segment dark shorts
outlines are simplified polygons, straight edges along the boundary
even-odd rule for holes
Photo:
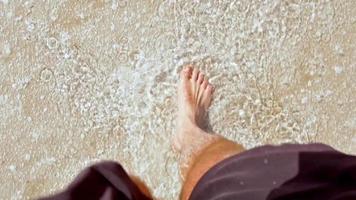
[[[192,193],[190,199],[193,200],[254,200],[314,200],[356,200],[356,156],[347,155],[337,151],[330,147],[322,144],[310,144],[306,145],[290,144],[286,144],[281,146],[264,146],[252,149],[231,157],[217,164],[202,177]]]
[[[356,200],[356,157],[339,152],[328,146],[321,144],[287,144],[279,146],[264,146],[252,149],[226,159],[220,162],[208,171],[199,181],[193,190],[190,200],[278,200],[320,200]],[[118,164],[114,162],[103,162],[92,166],[83,171],[69,187],[64,191],[51,197],[43,198],[44,199],[61,199],[65,200],[74,199],[120,199],[125,200],[148,199],[131,180],[122,167]]]

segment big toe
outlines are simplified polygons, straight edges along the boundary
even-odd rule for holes
[[[189,64],[188,66],[186,66],[181,70],[180,75],[181,80],[189,80],[190,77],[192,72],[192,68]]]

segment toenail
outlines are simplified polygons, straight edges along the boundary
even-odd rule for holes
[[[188,71],[190,68],[191,70],[191,65],[185,65],[183,68],[183,70]]]

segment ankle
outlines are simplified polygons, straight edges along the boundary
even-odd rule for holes
[[[190,117],[182,118],[181,117],[180,121],[178,121],[178,125],[181,129],[182,130],[186,130],[188,132],[193,132],[198,130],[199,128],[197,124],[196,118],[193,116],[188,116]]]
[[[188,140],[187,141],[183,141],[182,144],[182,150],[180,156],[180,162],[179,160],[180,165],[182,178],[184,180],[186,176],[186,172],[192,167],[197,159],[200,155],[201,154],[207,150],[205,149],[210,149],[210,145],[211,146],[218,141],[220,137],[215,135],[210,134],[205,132],[199,128],[196,128],[200,130],[198,130],[189,134],[189,138],[184,138]]]

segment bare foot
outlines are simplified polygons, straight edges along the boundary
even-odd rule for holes
[[[173,146],[175,150],[181,152],[182,150],[191,148],[197,140],[197,138],[201,138],[207,133],[202,130],[206,123],[207,110],[211,103],[212,99],[213,87],[208,81],[207,77],[201,72],[197,68],[193,68],[190,64],[189,66],[184,67],[180,74],[180,81],[178,85],[178,101],[177,132],[173,142]]]

